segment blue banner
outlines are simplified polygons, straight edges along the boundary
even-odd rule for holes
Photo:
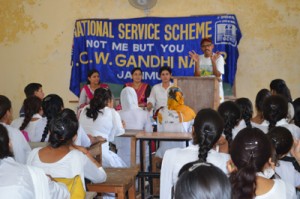
[[[79,96],[81,83],[86,82],[88,70],[97,69],[100,73],[101,82],[120,84],[132,81],[130,71],[136,67],[140,67],[143,71],[143,82],[153,85],[160,81],[158,74],[159,68],[163,66],[171,66],[173,76],[193,76],[194,70],[194,63],[189,57],[188,52],[192,50],[202,55],[200,44],[201,39],[209,37],[214,41],[214,52],[219,51],[224,56],[225,62],[225,73],[223,76],[223,81],[233,84],[236,72],[238,55],[238,45],[241,38],[241,33],[235,15],[210,15],[208,16],[178,17],[151,17],[127,19],[84,19],[75,21],[74,35],[71,64],[72,68],[70,84],[70,89],[75,95]]]

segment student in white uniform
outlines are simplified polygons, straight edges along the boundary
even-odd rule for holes
[[[289,124],[287,120],[288,108],[288,104],[287,100],[283,97],[279,95],[272,95],[265,100],[264,104],[263,113],[265,120],[262,124],[258,127],[266,133],[276,126],[281,126],[286,128],[289,129],[295,140],[299,140],[300,138],[300,128],[294,124]]]
[[[122,120],[125,124],[125,128],[128,129],[139,130],[147,132],[153,132],[153,129],[149,113],[138,106],[138,100],[136,92],[132,87],[126,87],[122,89],[120,96],[122,106],[122,110],[119,113]],[[128,167],[133,166],[130,163],[130,138],[126,137],[115,137],[115,141],[117,149],[117,153],[122,159]],[[139,140],[136,147],[136,162],[138,165],[140,161],[139,150]],[[147,156],[145,160],[148,160]]]
[[[253,125],[256,127],[261,124],[264,120],[263,113],[263,105],[264,101],[267,97],[271,96],[271,92],[267,89],[263,88],[265,89],[262,89],[257,93],[255,101],[256,114],[251,120]]]
[[[300,98],[298,98],[293,101],[293,105],[295,113],[294,118],[294,124],[299,127],[300,127]]]
[[[8,131],[9,137],[12,143],[12,148],[15,159],[18,162],[24,164],[26,163],[26,160],[31,149],[25,138],[20,130],[14,128],[9,125],[11,123],[12,115],[12,109],[10,100],[5,96],[1,95],[0,96],[0,124],[4,125]]]
[[[232,199],[253,199],[251,198],[260,199],[295,199],[296,197],[295,188],[289,184],[280,179],[270,179],[275,173],[274,168],[274,164],[271,159],[272,155],[272,146],[270,141],[266,134],[264,134],[259,128],[245,128],[240,131],[231,144],[230,153],[232,161],[234,165],[230,164],[229,163],[228,168],[231,172],[230,179],[232,186]]]
[[[295,187],[300,187],[300,167],[294,157],[287,156],[287,155],[292,148],[294,141],[292,135],[288,129],[284,127],[274,127],[267,135],[270,139],[275,149],[276,153],[276,158],[278,161],[275,168],[276,173],[278,174],[281,179]]]
[[[154,85],[151,91],[150,95],[147,99],[147,110],[149,111],[153,109],[154,112],[156,112],[159,108],[168,106],[167,105],[168,93],[168,89],[174,84],[169,80],[171,80],[172,70],[170,67],[164,66],[159,69],[159,77],[161,78],[162,82],[158,84]]]
[[[59,113],[64,109],[64,105],[63,101],[61,97],[55,94],[49,94],[43,99],[42,104],[43,112],[47,119],[47,122],[43,129],[43,133],[42,137],[41,142],[47,141],[49,136],[48,134],[49,132],[49,124],[52,118],[56,117],[58,113]],[[96,140],[91,136],[88,136],[88,135],[83,129],[80,124],[78,129],[77,136],[77,137],[75,141],[75,144],[79,146],[88,147]]]
[[[239,131],[246,127],[251,128],[252,126],[251,117],[252,119],[253,111],[252,102],[247,98],[239,98],[235,100],[236,105],[237,104],[241,111],[241,119],[237,126],[235,126],[232,130],[232,132],[233,140],[236,135],[237,135]]]
[[[218,112],[221,116],[223,118],[224,124],[223,137],[224,135],[228,143],[228,145],[229,147],[232,141],[233,135],[232,131],[235,126],[237,126],[241,119],[241,111],[238,105],[235,103],[231,101],[226,101],[221,104],[220,104],[218,108]]]
[[[126,163],[115,153],[109,150],[109,142],[113,142],[115,137],[124,134],[125,132],[119,113],[114,109],[112,108],[113,106],[112,94],[110,90],[102,88],[95,89],[94,98],[90,101],[90,104],[84,107],[80,115],[79,120],[80,123],[86,132],[88,132],[93,136],[100,136],[106,139],[108,141],[102,145],[102,162],[104,168],[109,167],[126,167]]]
[[[23,104],[24,110],[24,117],[20,117],[14,120],[11,125],[12,126],[19,129],[27,132],[28,134],[29,140],[32,142],[40,142],[41,140],[44,128],[47,122],[47,119],[42,117],[43,113],[42,106],[42,100],[36,96],[32,96],[25,99]]]
[[[11,144],[9,140],[7,129],[0,123],[0,194],[1,192],[0,198],[27,199],[37,199],[41,198],[46,199],[54,199],[59,198],[64,199],[68,199],[70,195],[68,190],[64,184],[54,182],[48,177],[46,175],[41,169],[29,166],[24,165],[17,162],[13,159],[13,155],[11,151]]]
[[[187,168],[181,170],[182,174],[179,174],[179,178],[176,184],[175,191],[175,199],[209,199],[207,198],[214,199],[231,199],[231,185],[229,180],[225,173],[217,167],[210,163],[195,162],[197,163],[191,163],[186,166]]]
[[[176,133],[180,132],[185,133],[192,133],[192,128],[194,121],[196,115],[193,109],[188,106],[184,104],[184,97],[182,92],[179,87],[171,86],[168,91],[168,97],[167,106],[159,110],[157,120],[157,132],[165,132]],[[159,147],[156,152],[155,156],[161,158],[163,157],[166,150],[173,148],[186,148],[186,142],[170,141],[159,141]]]
[[[196,161],[203,162],[207,162],[211,163],[220,168],[223,172],[227,173],[226,164],[230,157],[228,154],[222,153],[217,152],[217,145],[218,141],[221,136],[224,127],[224,123],[221,117],[215,110],[211,109],[202,109],[197,113],[193,127],[192,135],[193,139],[193,145],[191,145],[186,148],[176,148],[167,150],[163,158],[161,171],[160,182],[160,198],[171,199],[172,191],[172,187],[174,187],[177,181],[179,172],[182,167],[186,164],[190,162]]]
[[[106,174],[102,167],[88,152],[85,148],[74,145],[73,146],[73,142],[76,138],[78,126],[78,122],[74,111],[72,115],[64,110],[51,120],[49,127],[50,134],[49,139],[49,145],[43,148],[37,148],[33,149],[28,158],[27,163],[29,165],[35,166],[43,169],[45,173],[55,178],[72,178],[77,175],[81,175],[80,176],[84,185],[84,177],[90,180],[94,183],[100,183],[106,181]]]

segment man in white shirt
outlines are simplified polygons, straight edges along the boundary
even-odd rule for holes
[[[214,44],[210,38],[203,38],[201,41],[201,50],[202,50],[204,54],[202,55],[198,55],[195,51],[191,51],[190,50],[189,55],[195,62],[195,66],[194,75],[197,76],[209,76],[213,75],[216,76],[219,81],[219,88],[220,102],[224,102],[224,94],[222,82],[222,76],[224,73],[224,66],[225,62],[224,59],[219,52],[215,53],[213,53]]]

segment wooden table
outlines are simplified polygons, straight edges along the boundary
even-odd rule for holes
[[[165,132],[156,132],[152,133],[140,132],[136,134],[136,139],[141,141],[140,146],[140,170],[137,176],[141,178],[141,188],[142,186],[141,195],[143,199],[145,196],[144,188],[145,178],[148,177],[149,179],[150,189],[150,193],[152,196],[153,192],[153,188],[152,179],[153,177],[158,178],[160,177],[160,173],[156,173],[152,172],[152,164],[151,151],[151,147],[149,147],[149,161],[150,167],[149,165],[150,170],[149,172],[145,171],[144,172],[143,155],[144,141],[149,141],[149,144],[151,140],[158,141],[186,141],[186,146],[188,146],[188,142],[192,139],[192,137],[191,133],[173,132],[175,133]]]
[[[136,198],[135,189],[135,179],[138,172],[139,171],[135,168],[106,168],[105,170],[107,174],[107,178],[106,182],[100,183],[91,184],[87,184],[87,187],[88,191],[93,191],[99,193],[115,193],[117,194],[116,198],[121,199],[125,199],[126,197],[126,192],[128,192],[128,198],[130,199],[134,199]]]

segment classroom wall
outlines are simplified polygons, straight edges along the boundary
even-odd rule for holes
[[[0,0],[0,22],[1,26],[0,33],[0,47],[1,65],[0,82],[1,94],[8,96],[13,101],[14,116],[16,116],[24,98],[23,88],[30,82],[41,82],[46,94],[56,93],[63,97],[66,107],[74,108],[75,104],[69,103],[70,100],[77,100],[76,96],[68,90],[71,70],[70,61],[74,23],[76,19],[85,18],[125,18],[144,17],[146,13],[131,6],[127,0],[6,0]],[[275,78],[284,78],[291,90],[293,98],[300,97],[300,55],[300,37],[299,33],[300,9],[300,0],[223,0],[215,1],[193,0],[157,0],[156,6],[150,11],[149,16],[163,16],[167,17],[229,13],[236,15],[243,35],[239,45],[240,56],[238,62],[238,67],[236,77],[236,91],[237,97],[248,97],[253,101],[258,90],[264,87],[268,88],[271,80]]]

